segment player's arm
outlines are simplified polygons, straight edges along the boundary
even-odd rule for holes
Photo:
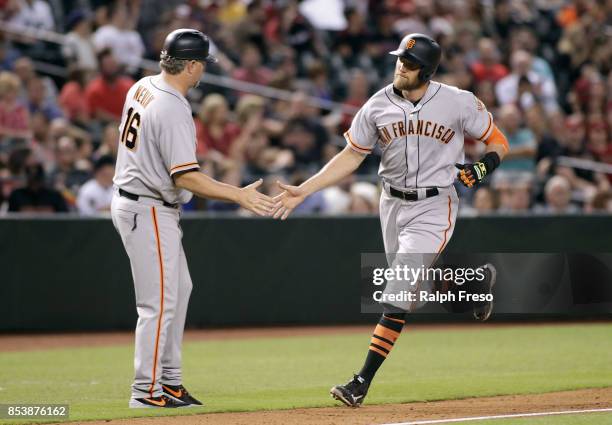
[[[262,183],[262,179],[242,188],[220,182],[196,170],[173,174],[173,178],[176,186],[189,191],[200,197],[205,198],[237,203],[244,208],[262,216],[268,216],[273,212],[275,201],[271,198],[257,191],[257,189]]]
[[[274,213],[274,218],[286,219],[291,212],[295,208],[308,196],[322,189],[335,184],[356,170],[363,161],[367,154],[371,153],[379,137],[376,125],[376,119],[371,102],[369,101],[361,107],[352,120],[351,127],[344,134],[347,145],[341,152],[336,155],[317,173],[298,187],[278,183],[284,192],[275,198],[277,202]]]
[[[470,188],[480,183],[485,177],[493,172],[500,164],[509,149],[508,142],[506,138],[493,121],[492,116],[486,109],[480,100],[472,95],[465,98],[468,103],[465,108],[465,112],[462,118],[464,129],[471,135],[486,145],[485,155],[478,161],[474,163],[459,164],[455,164],[459,170],[457,177],[462,184]]]
[[[493,172],[500,164],[509,149],[507,139],[493,123],[493,130],[488,138],[484,142],[487,146],[485,151],[485,155],[478,161],[472,164],[468,163],[464,164],[455,164],[459,171],[457,177],[462,184],[470,188],[480,183],[485,177]]]
[[[358,152],[353,148],[348,145],[340,152],[336,155],[316,174],[307,180],[299,186],[286,185],[279,182],[279,186],[286,191],[275,199],[280,201],[274,213],[274,218],[286,219],[293,209],[299,205],[306,197],[322,189],[337,183],[347,176],[353,173],[365,159],[366,154]]]

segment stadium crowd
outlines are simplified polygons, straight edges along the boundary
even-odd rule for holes
[[[109,209],[120,118],[125,94],[136,78],[156,72],[142,60],[158,60],[165,35],[176,28],[195,27],[212,36],[214,54],[221,59],[206,72],[292,93],[289,99],[277,100],[206,83],[189,93],[197,134],[197,154],[205,171],[218,179],[240,185],[263,175],[267,193],[276,193],[276,179],[299,184],[345,146],[342,134],[349,127],[353,111],[363,105],[370,95],[392,80],[395,57],[388,55],[406,33],[419,32],[433,36],[443,46],[443,59],[434,80],[472,91],[485,103],[509,141],[510,151],[500,167],[482,187],[472,191],[459,186],[463,215],[541,213],[558,214],[612,212],[612,73],[612,2],[603,0],[507,0],[491,1],[465,0],[443,1],[415,0],[198,0],[184,1],[140,0],[0,0],[0,211],[76,211],[89,215]],[[310,197],[300,208],[302,213],[375,214],[378,210],[377,151],[366,160],[358,173],[340,184]],[[66,34],[61,44],[24,35],[9,24]],[[185,208],[193,210],[224,211],[237,209],[231,204],[195,199]],[[483,149],[482,145],[466,139],[466,161],[478,159]],[[344,103],[345,110],[315,105],[312,99]]]

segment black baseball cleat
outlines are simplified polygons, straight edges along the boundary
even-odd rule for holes
[[[167,395],[162,395],[158,397],[140,398],[136,399],[132,398],[129,403],[129,408],[175,408],[184,407],[188,406],[188,404],[166,396]]]
[[[335,386],[331,388],[330,393],[334,399],[338,400],[350,407],[357,407],[361,406],[369,388],[369,383],[363,378],[355,374],[354,376],[347,384]]]
[[[162,389],[165,395],[168,397],[188,405],[202,405],[202,403],[189,394],[189,392],[181,385],[175,386],[162,384]]]
[[[496,276],[497,272],[495,267],[492,264],[488,263],[482,267],[485,274],[485,280],[479,285],[482,285],[482,290],[478,293],[485,294],[492,294],[492,289],[496,281]],[[474,318],[479,321],[486,321],[490,316],[493,310],[493,300],[489,301],[474,302],[473,313]]]

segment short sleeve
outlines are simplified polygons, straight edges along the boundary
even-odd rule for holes
[[[168,119],[168,117],[163,121],[160,120],[162,126],[159,139],[159,149],[166,168],[171,176],[178,172],[186,171],[200,168],[196,156],[196,139],[195,128],[192,117],[186,112],[179,114],[172,114],[176,119]]]
[[[486,140],[493,130],[493,122],[491,114],[487,110],[483,102],[471,93],[469,93],[466,100],[467,105],[464,105],[462,109],[463,129],[469,136],[478,141],[482,141]]]
[[[79,213],[83,215],[90,215],[95,214],[96,210],[94,206],[93,194],[91,192],[91,185],[86,184],[81,187],[78,193],[76,203],[77,208]]]
[[[354,150],[365,155],[371,153],[378,139],[378,135],[376,126],[370,112],[369,103],[366,103],[357,113],[353,119],[350,128],[344,134],[347,144]]]

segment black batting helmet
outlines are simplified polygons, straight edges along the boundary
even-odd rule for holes
[[[209,63],[216,63],[219,59],[209,54],[210,41],[208,37],[200,31],[193,29],[178,29],[167,35],[162,52],[173,58],[185,60],[190,60],[205,61]]]
[[[424,82],[430,80],[436,71],[441,58],[441,48],[439,44],[429,36],[418,33],[412,33],[403,38],[397,50],[389,52],[390,54],[407,59],[417,64],[421,65],[421,69],[419,73],[419,79]]]

